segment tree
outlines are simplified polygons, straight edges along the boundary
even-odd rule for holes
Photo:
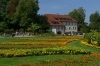
[[[7,13],[6,15],[6,8],[9,2],[9,0],[0,0],[0,22],[3,22],[5,17],[6,17]]]
[[[35,24],[31,23],[31,27],[34,33],[35,34],[40,27],[38,24]]]
[[[90,17],[90,22],[89,27],[90,25],[91,30],[96,30],[100,32],[100,26],[99,28],[100,24],[100,15],[98,11],[96,11],[96,12],[91,14]]]
[[[35,19],[34,19],[37,15],[37,13],[39,9],[38,3],[37,0],[20,0],[18,5],[16,9],[16,13],[14,15],[13,23],[16,23],[20,25],[20,27],[22,27],[26,29],[27,29],[32,22],[35,22]]]
[[[7,6],[7,12],[10,17],[14,17],[13,16],[16,11],[16,7],[18,6],[20,0],[10,0],[9,4]]]
[[[44,15],[38,15],[37,18],[37,23],[41,26],[39,30],[41,32],[47,32],[48,29],[50,29],[49,23],[46,21],[48,21],[46,16]]]
[[[9,1],[11,0],[0,0],[0,20],[1,24],[0,22],[0,28],[3,28],[3,29],[7,28],[10,20],[8,16],[7,15],[7,8],[6,10],[8,3],[9,5]],[[1,30],[2,29],[0,29],[0,30]]]
[[[81,7],[77,8],[79,9],[74,9],[73,11],[69,13],[69,16],[75,19],[76,21],[77,19],[78,25],[78,30],[79,32],[83,32],[83,30],[80,30],[83,29],[84,26],[86,26],[85,21],[84,23],[85,19],[85,15],[86,17],[85,12],[86,12],[85,9],[84,9]],[[85,29],[84,28],[84,30],[85,30]]]
[[[6,12],[6,6],[8,5],[9,1],[10,0],[0,0],[0,13]]]
[[[4,32],[6,28],[8,28],[6,23],[4,22],[0,22],[0,32]]]

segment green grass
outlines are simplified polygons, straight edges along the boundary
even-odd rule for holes
[[[20,57],[6,58],[0,58],[0,66],[15,66],[21,63],[28,63],[41,62],[48,60],[53,61],[58,60],[64,58],[73,57],[77,57],[77,55],[47,55],[43,56],[34,56],[24,57]],[[83,55],[78,55],[78,57],[81,56]]]
[[[13,41],[17,41],[21,39],[19,38],[27,38],[25,39],[30,38],[57,38],[55,37],[3,37],[5,38],[0,38],[0,42],[6,42]]]
[[[0,42],[7,42],[15,40],[19,40],[19,38],[11,37],[7,37],[3,38],[0,38]]]
[[[93,52],[95,52],[100,53],[100,49],[98,49],[84,45],[81,43],[81,40],[77,40],[79,41],[74,41],[70,43],[68,43],[68,46],[71,46],[83,49]]]

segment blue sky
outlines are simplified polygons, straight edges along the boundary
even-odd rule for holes
[[[83,7],[84,10],[85,8],[86,12],[85,11],[86,16],[85,21],[89,23],[89,16],[93,13],[97,11],[99,11],[100,13],[100,0],[37,0],[39,1],[39,5],[40,9],[39,8],[38,14],[58,14],[56,13],[63,14],[67,14],[73,10],[74,9],[78,9],[79,7]]]

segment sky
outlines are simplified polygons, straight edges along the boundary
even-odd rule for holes
[[[90,15],[96,12],[97,11],[99,11],[100,13],[100,0],[38,0],[39,2],[39,8],[40,8],[38,12],[38,14],[42,14],[40,15],[47,14],[58,14],[56,13],[61,14],[67,14],[75,9],[78,9],[80,7],[84,7],[82,8],[86,10],[85,15],[86,13],[85,22],[89,23],[89,19]]]

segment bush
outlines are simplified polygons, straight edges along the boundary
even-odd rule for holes
[[[95,30],[90,31],[92,32],[86,34],[84,37],[84,41],[88,42],[90,44],[96,45],[100,45],[100,33]]]

